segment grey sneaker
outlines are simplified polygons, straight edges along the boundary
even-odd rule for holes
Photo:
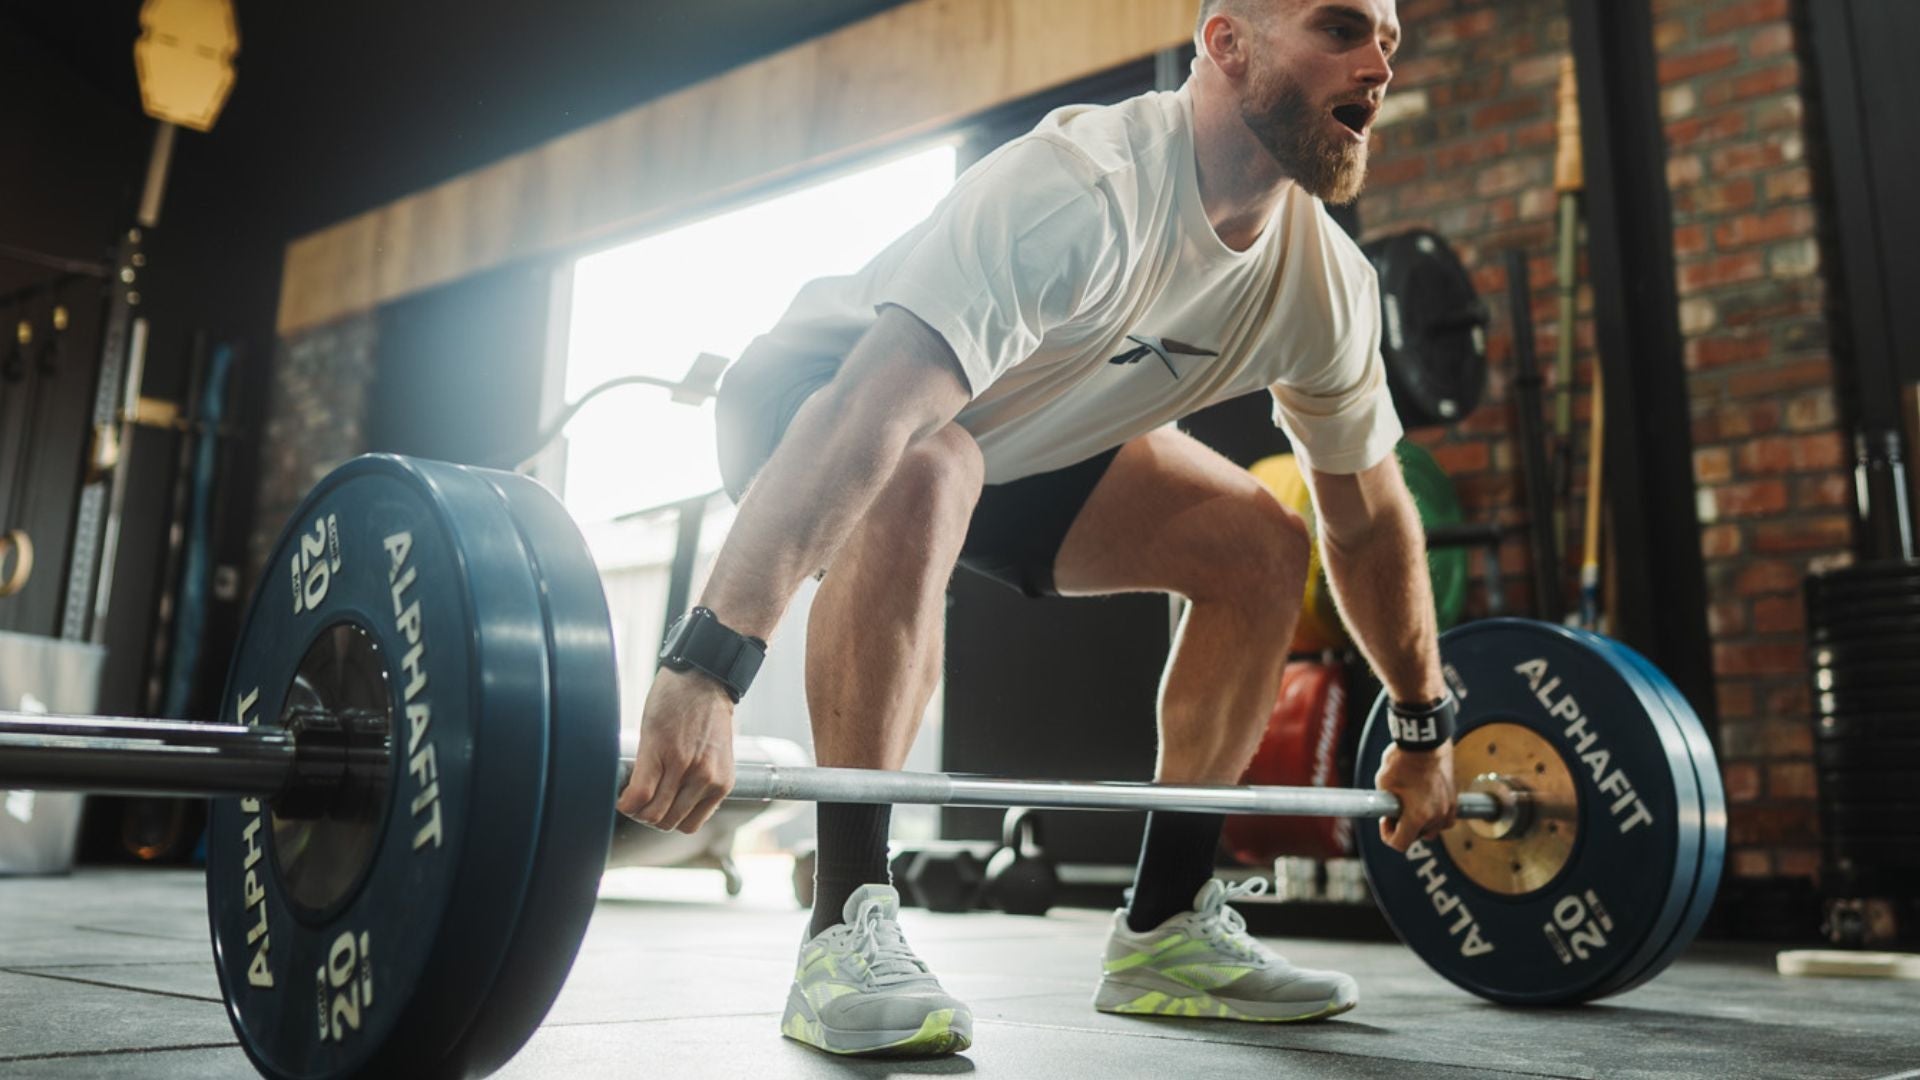
[[[781,1025],[782,1035],[831,1053],[847,1055],[928,1056],[956,1053],[971,1045],[972,1014],[966,1006],[945,993],[938,981],[906,943],[898,923],[899,895],[890,885],[863,885],[845,903],[842,922],[802,944],[795,977]]]
[[[1264,878],[1229,887],[1215,878],[1198,890],[1193,910],[1173,917],[1151,931],[1137,934],[1128,928],[1124,910],[1115,912],[1104,964],[1104,977],[1095,997],[1095,1008],[1102,1012],[1214,1018],[1268,1022],[1307,1020],[1336,1015],[1354,1007],[1358,1000],[1357,984],[1348,974],[1298,968],[1247,933],[1244,917],[1226,904],[1231,899],[1265,892],[1267,883]]]

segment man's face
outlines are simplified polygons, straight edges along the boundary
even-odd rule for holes
[[[1333,205],[1354,201],[1364,184],[1370,128],[1391,77],[1389,59],[1400,38],[1393,0],[1279,0],[1274,11],[1247,26],[1253,37],[1240,109],[1243,121],[1286,173],[1312,194]]]

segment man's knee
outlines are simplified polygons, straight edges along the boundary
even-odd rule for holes
[[[1305,522],[1298,513],[1278,502],[1263,488],[1256,486],[1236,495],[1222,519],[1216,549],[1209,560],[1210,594],[1258,613],[1277,616],[1298,602],[1304,593],[1311,542]]]
[[[949,424],[913,444],[904,455],[889,484],[885,498],[890,514],[907,519],[964,525],[980,495],[984,479],[984,460],[976,440],[957,424]]]

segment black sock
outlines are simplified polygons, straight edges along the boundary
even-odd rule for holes
[[[891,806],[886,804],[857,804],[821,802],[817,804],[817,854],[814,901],[808,934],[809,938],[843,921],[843,908],[848,898],[863,884],[891,884],[888,862],[888,840]]]
[[[1216,851],[1224,824],[1224,814],[1157,811],[1149,813],[1127,917],[1128,928],[1136,932],[1150,931],[1169,918],[1192,909],[1195,895],[1213,875]]]

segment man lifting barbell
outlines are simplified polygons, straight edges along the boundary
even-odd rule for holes
[[[821,765],[898,770],[937,682],[946,582],[956,562],[1032,596],[1162,591],[1190,600],[1161,685],[1158,781],[1233,784],[1247,766],[1274,698],[1303,590],[1309,540],[1302,521],[1244,472],[1169,424],[1183,415],[1264,386],[1311,479],[1329,576],[1348,623],[1402,718],[1375,782],[1403,805],[1380,832],[1398,850],[1451,824],[1455,813],[1449,695],[1442,677],[1419,522],[1391,450],[1402,433],[1383,380],[1377,280],[1363,256],[1322,207],[1357,196],[1399,33],[1393,0],[1204,0],[1191,79],[1177,92],[1146,94],[1111,107],[1061,109],[969,170],[935,212],[855,275],[808,284],[776,327],[755,341],[722,384],[717,413],[722,471],[741,509],[698,607],[670,633],[644,712],[638,757],[619,809],[660,829],[698,830],[733,785],[731,712],[800,581],[824,572],[808,627],[807,698]],[[1095,1007],[1105,1011],[1292,1021],[1338,1014],[1358,1002],[1351,977],[1295,968],[1251,937],[1210,870],[1223,819],[1216,814],[1151,813],[1129,907],[1116,915]],[[969,1046],[972,1019],[904,942],[888,877],[886,805],[824,803],[819,807],[817,899],[781,1030],[832,1053],[943,1053]]]

